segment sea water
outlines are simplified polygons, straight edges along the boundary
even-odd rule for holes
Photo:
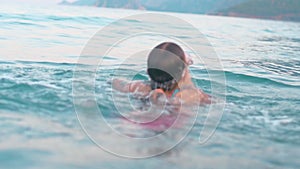
[[[123,17],[143,13],[139,11],[85,7],[59,6],[50,6],[44,7],[38,6],[16,5],[9,6],[3,5],[0,9],[0,159],[0,168],[138,168],[267,168],[299,168],[300,136],[300,33],[300,27],[299,23],[186,14],[164,13],[184,19],[193,25],[207,38],[223,66],[223,71],[226,78],[226,93],[218,97],[226,97],[226,103],[221,120],[213,136],[204,144],[199,144],[198,137],[204,121],[198,120],[184,141],[175,148],[164,154],[150,158],[137,160],[118,157],[101,149],[86,135],[77,118],[73,102],[72,86],[74,71],[82,51],[90,38],[105,26]],[[106,62],[100,66],[100,71],[95,78],[95,89],[97,104],[103,115],[110,122],[117,125],[128,133],[135,132],[118,121],[117,111],[113,107],[112,100],[106,96],[110,91],[107,81],[119,65],[127,57],[121,52],[106,56]],[[211,81],[203,64],[196,62],[190,68],[193,75],[193,81],[207,93],[211,93]],[[140,70],[136,78],[142,80],[147,80],[147,75],[145,71],[146,63],[138,60],[125,65],[122,72],[125,78],[128,70]],[[126,52],[134,50],[136,44],[153,47],[154,44],[141,43],[135,40],[128,42]],[[118,149],[130,149],[131,145],[116,144],[116,140],[112,140],[112,145]],[[193,37],[178,34],[177,38],[193,39]],[[126,103],[120,101],[120,105],[126,107]],[[120,47],[114,48],[120,51],[125,51]],[[91,121],[95,117],[86,115]],[[185,29],[179,26],[174,29]],[[185,129],[181,127],[178,132]],[[143,145],[146,150],[148,145]],[[108,139],[106,144],[111,143]],[[114,44],[104,44],[109,46]]]

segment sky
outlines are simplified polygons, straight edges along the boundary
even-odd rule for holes
[[[0,0],[0,3],[27,3],[42,4],[56,4],[62,1],[63,0]],[[67,0],[71,2],[71,1],[75,1],[73,0]]]

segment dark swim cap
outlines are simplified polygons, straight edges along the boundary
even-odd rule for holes
[[[171,90],[174,86],[182,77],[183,72],[185,67],[186,67],[184,60],[185,60],[185,56],[184,52],[177,44],[170,42],[165,42],[155,47],[150,53],[148,57],[148,64],[147,62],[148,67],[147,71],[151,79],[152,89],[161,88],[165,90]]]

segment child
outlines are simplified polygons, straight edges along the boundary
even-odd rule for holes
[[[192,60],[188,59],[185,54],[181,47],[174,43],[170,42],[164,42],[155,47],[150,53],[148,57],[147,66],[147,72],[150,78],[150,82],[135,81],[131,82],[127,82],[123,80],[119,79],[113,79],[112,84],[113,88],[122,92],[131,93],[138,93],[141,97],[145,97],[150,96],[152,101],[157,102],[159,97],[163,94],[169,101],[169,103],[178,103],[178,101],[182,101],[186,104],[211,104],[211,97],[203,92],[203,91],[195,87],[192,81],[188,66],[192,64]]]

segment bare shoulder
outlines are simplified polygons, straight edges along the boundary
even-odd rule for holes
[[[185,89],[183,89],[174,96],[182,100],[187,103],[193,104],[197,103],[204,104],[211,104],[211,96],[207,94],[200,89],[193,87]]]
[[[116,90],[121,91],[119,92],[132,93],[147,94],[151,91],[151,89],[150,85],[143,81],[130,81],[122,79],[113,79],[112,83],[112,87]]]

